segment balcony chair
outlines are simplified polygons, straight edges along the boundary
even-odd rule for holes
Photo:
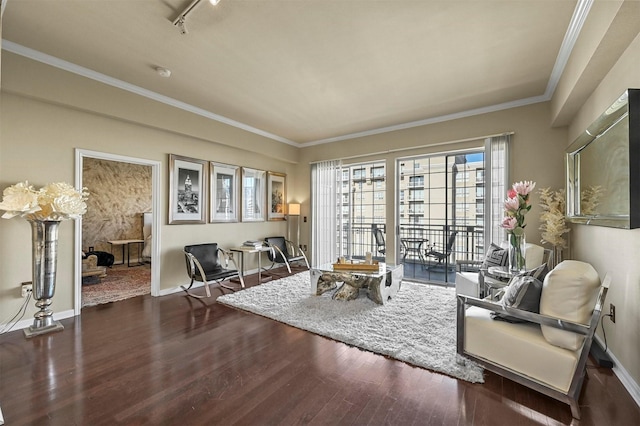
[[[514,278],[507,289],[502,302],[494,302],[463,295],[457,295],[457,353],[497,374],[570,405],[572,416],[579,420],[580,412],[578,401],[586,372],[586,362],[610,282],[610,277],[606,275],[601,285],[598,274],[590,264],[571,260],[562,262],[544,277],[544,284],[530,276],[524,281]],[[505,298],[513,303],[505,303]],[[494,319],[501,316],[503,320]]]
[[[373,225],[373,234],[375,239],[376,247],[378,253],[382,254],[383,258],[386,254],[386,246],[384,234],[382,230],[383,229],[378,228],[377,226]]]
[[[452,231],[443,250],[435,250],[435,244],[425,251],[425,259],[431,258],[435,259],[439,265],[451,255],[455,241],[456,236],[459,231]]]
[[[184,247],[184,251],[187,273],[191,281],[189,285],[180,287],[190,296],[200,299],[206,297],[211,297],[210,285],[217,284],[221,287],[235,291],[238,289],[222,284],[222,282],[236,277],[240,282],[242,288],[246,287],[242,275],[239,271],[232,255],[218,246],[217,243],[204,243],[206,244],[188,245]],[[205,289],[206,296],[199,296],[190,291],[195,281],[202,282]],[[230,261],[233,267],[232,269],[228,268]]]
[[[308,270],[310,267],[308,261],[303,251],[298,247],[297,247],[290,241],[281,236],[275,237],[268,237],[264,239],[267,245],[270,249],[267,253],[268,258],[273,264],[267,269],[271,269],[279,264],[284,264],[290,274],[292,273],[291,268],[291,264],[295,262],[305,263],[304,264]]]

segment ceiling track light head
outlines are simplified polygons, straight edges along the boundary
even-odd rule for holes
[[[184,16],[180,16],[175,24],[179,29],[181,34],[184,35],[188,33],[188,31],[185,24],[185,16],[183,15]]]
[[[195,9],[195,7],[203,0],[192,0],[190,4],[172,21],[173,25],[177,26],[182,34],[187,34],[187,28],[186,30],[185,20],[188,14]],[[210,3],[215,6],[221,1],[219,0],[209,0],[209,4]]]

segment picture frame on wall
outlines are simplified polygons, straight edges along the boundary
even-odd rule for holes
[[[209,166],[210,172],[210,204],[209,208],[210,216],[210,222],[238,222],[239,218],[239,189],[240,167],[221,163],[211,162]]]
[[[273,172],[268,172],[267,179],[267,192],[268,214],[268,220],[271,221],[285,220],[286,208],[286,175],[281,173]]]
[[[197,224],[206,223],[207,197],[208,191],[207,187],[208,171],[208,161],[185,157],[169,153],[169,224]]]
[[[242,209],[241,213],[243,222],[257,222],[265,220],[266,192],[266,171],[242,167]]]

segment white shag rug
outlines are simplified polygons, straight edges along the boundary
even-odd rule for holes
[[[257,314],[354,346],[474,383],[483,383],[483,368],[468,360],[459,363],[460,358],[456,352],[456,304],[455,291],[450,289],[403,282],[400,291],[385,305],[379,305],[370,300],[363,289],[359,298],[351,301],[338,301],[331,299],[332,291],[319,296],[310,295],[310,272],[303,272],[285,278],[219,297],[218,302]]]

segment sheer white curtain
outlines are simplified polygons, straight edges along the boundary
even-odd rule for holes
[[[486,182],[485,191],[489,192],[485,195],[489,205],[484,206],[487,211],[485,217],[485,227],[486,231],[485,246],[485,253],[491,242],[499,244],[506,239],[505,233],[504,229],[500,227],[504,213],[503,203],[506,197],[506,190],[508,186],[509,178],[509,146],[512,135],[508,134],[487,138],[485,141],[485,151],[486,155],[485,164],[486,170],[484,178],[490,180]]]
[[[312,232],[311,244],[312,250],[312,265],[318,265],[335,261],[338,255],[338,245],[342,240],[340,234],[343,228],[339,222],[342,201],[338,191],[341,180],[342,166],[341,161],[328,161],[312,164],[312,198],[311,202],[312,220],[311,226]]]

